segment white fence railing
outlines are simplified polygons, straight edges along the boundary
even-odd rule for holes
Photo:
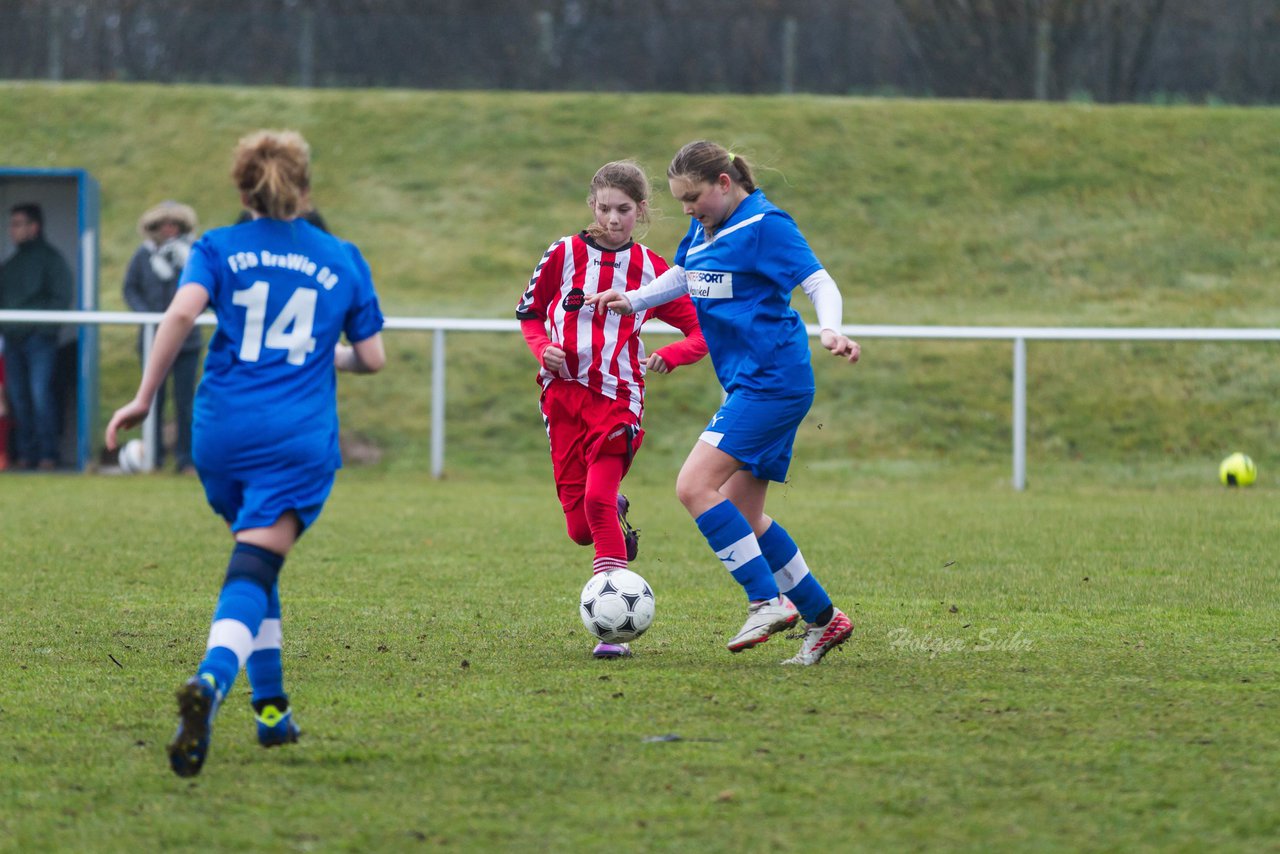
[[[1012,342],[1012,486],[1021,492],[1026,486],[1026,411],[1027,395],[1026,344],[1028,340],[1051,341],[1194,341],[1205,342],[1280,341],[1280,329],[1244,328],[1169,328],[924,326],[850,325],[844,330],[853,340],[875,338],[975,340],[1006,340]],[[450,331],[520,333],[519,321],[454,318],[386,318],[384,329],[434,332],[431,383],[430,465],[433,478],[443,475],[445,442],[446,333]],[[144,330],[144,350],[148,348],[162,314],[100,311],[0,311],[0,322],[27,322],[64,324],[141,325]],[[144,427],[150,461],[158,433],[154,412]],[[646,334],[678,334],[676,329],[656,321],[645,325]],[[216,325],[214,316],[206,313],[198,321],[200,325]],[[808,333],[817,337],[818,327],[810,324]]]

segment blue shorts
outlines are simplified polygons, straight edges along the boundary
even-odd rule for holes
[[[318,518],[335,480],[335,472],[327,468],[305,470],[277,470],[257,471],[249,475],[225,475],[199,471],[209,505],[227,521],[232,531],[272,526],[282,515],[291,510],[297,513],[304,531]]]
[[[785,482],[797,430],[813,401],[813,393],[784,397],[754,397],[740,391],[731,394],[711,420],[699,440],[715,447],[738,460],[759,479]]]

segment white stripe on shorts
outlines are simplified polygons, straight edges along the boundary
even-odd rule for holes
[[[705,431],[700,435],[699,440],[717,448],[724,436],[724,434],[719,432]]]

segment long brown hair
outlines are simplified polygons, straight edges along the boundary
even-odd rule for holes
[[[643,169],[634,160],[621,160],[607,163],[596,172],[591,182],[589,195],[587,200],[593,207],[599,191],[608,188],[620,189],[640,207],[637,220],[642,223],[649,223],[647,204],[651,193],[650,182]],[[585,229],[591,237],[599,239],[605,231],[595,220]]]
[[[288,130],[260,130],[240,138],[236,147],[231,176],[251,209],[262,215],[275,219],[293,219],[306,209],[306,200],[310,185],[310,146],[299,132]]]

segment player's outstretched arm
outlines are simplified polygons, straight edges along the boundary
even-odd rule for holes
[[[159,324],[138,390],[133,400],[116,410],[105,429],[105,444],[110,451],[118,448],[118,432],[132,428],[142,422],[148,414],[157,389],[168,374],[183,344],[200,314],[208,305],[209,293],[202,285],[191,283],[179,288]]]
[[[678,266],[673,266],[644,286],[623,294],[617,291],[609,291],[587,297],[587,304],[595,306],[597,311],[610,311],[622,315],[629,315],[639,310],[653,308],[671,301],[687,293],[687,285],[684,268]]]
[[[631,315],[634,311],[631,302],[624,293],[614,290],[610,290],[587,296],[585,303],[594,307],[598,311],[611,311],[620,315]]]

